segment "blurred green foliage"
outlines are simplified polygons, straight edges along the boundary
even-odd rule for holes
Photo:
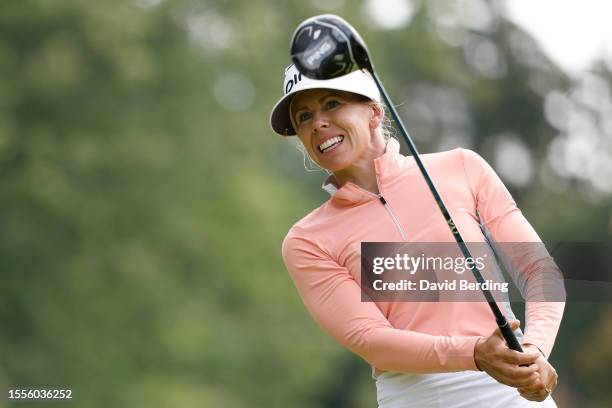
[[[0,278],[0,383],[3,388],[72,388],[75,407],[372,407],[377,403],[368,365],[333,342],[311,321],[285,271],[280,254],[280,243],[291,225],[326,198],[317,188],[324,174],[303,171],[301,154],[290,141],[274,136],[267,123],[270,108],[281,93],[281,75],[288,62],[288,38],[299,22],[308,16],[325,12],[316,2],[145,0],[127,1],[27,0],[0,2]],[[544,119],[543,98],[550,89],[569,89],[573,83],[534,46],[523,60],[512,51],[512,40],[531,44],[529,37],[499,15],[495,29],[469,35],[496,44],[505,62],[503,75],[488,79],[470,69],[464,48],[449,45],[437,36],[424,5],[403,29],[384,31],[369,25],[359,2],[338,2],[336,12],[355,24],[371,48],[380,74],[397,104],[418,102],[413,95],[455,95],[463,114],[456,122],[436,121],[412,129],[432,132],[434,136],[417,142],[424,152],[436,150],[448,126],[469,136],[469,146],[491,160],[494,135],[512,130],[530,148],[538,165],[544,161],[549,144],[556,132]],[[611,402],[602,379],[610,374],[609,324],[609,306],[569,305],[552,361],[559,367],[564,400],[605,407]],[[545,239],[609,239],[609,200],[588,201],[574,179],[568,189],[550,192],[537,181],[511,189],[527,217]]]

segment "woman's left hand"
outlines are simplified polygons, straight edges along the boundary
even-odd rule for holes
[[[542,355],[536,359],[535,363],[538,367],[538,375],[534,381],[528,386],[518,388],[520,395],[527,400],[536,401],[542,401],[548,397],[553,392],[557,385],[558,376],[553,366]],[[534,351],[542,354],[537,347],[531,344],[522,345],[524,350]]]

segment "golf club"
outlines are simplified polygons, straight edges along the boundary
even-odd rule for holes
[[[347,74],[357,69],[364,69],[370,72],[403,137],[463,254],[467,258],[472,258],[468,248],[432,180],[422,162],[416,147],[404,126],[388,95],[376,73],[365,42],[351,25],[343,19],[335,15],[327,14],[312,17],[302,22],[297,28],[291,40],[291,57],[298,70],[307,77],[320,80],[333,78]],[[482,291],[495,317],[498,326],[509,348],[521,352],[522,348],[507,321],[498,306],[489,290],[483,289]],[[478,268],[474,265],[471,270],[477,280],[481,285],[485,282]]]

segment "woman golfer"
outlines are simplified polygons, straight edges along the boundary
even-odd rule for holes
[[[304,303],[316,322],[332,337],[372,365],[379,407],[556,407],[550,395],[557,385],[557,374],[547,359],[552,349],[564,308],[563,302],[528,302],[526,306],[526,327],[523,335],[516,320],[512,320],[512,327],[523,346],[523,353],[508,349],[486,302],[362,302],[360,283],[360,242],[455,242],[413,159],[399,154],[399,143],[383,130],[384,110],[377,87],[370,75],[360,70],[331,80],[312,80],[301,75],[293,65],[285,70],[284,95],[274,107],[271,116],[271,126],[276,133],[286,136],[297,135],[311,159],[331,174],[322,186],[330,195],[330,199],[296,223],[287,234],[282,247],[284,261]],[[540,242],[539,237],[518,209],[505,187],[489,165],[475,153],[462,148],[426,155],[422,158],[466,242],[485,242],[481,222],[497,242]],[[501,306],[507,316],[514,316],[508,306]]]

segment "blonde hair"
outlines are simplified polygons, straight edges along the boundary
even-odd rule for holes
[[[397,139],[397,131],[393,124],[393,120],[388,116],[388,111],[385,105],[377,102],[380,105],[384,112],[383,120],[379,126],[380,131],[387,144],[391,138]]]

